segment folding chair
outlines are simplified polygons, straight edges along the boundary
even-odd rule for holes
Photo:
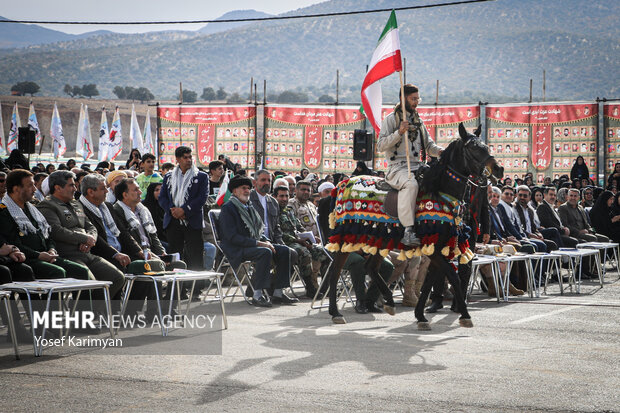
[[[500,288],[499,275],[499,269],[497,265],[497,261],[494,256],[476,255],[472,262],[472,271],[467,292],[466,300],[472,293],[475,284],[486,283],[480,272],[480,266],[485,264],[490,265],[492,277],[496,293],[497,302],[500,303],[500,289],[503,298],[503,289]]]
[[[342,270],[339,276],[338,282],[336,286],[337,290],[336,298],[337,302],[343,294],[346,295],[345,305],[347,302],[354,303],[352,288],[352,281],[350,272],[347,270]],[[331,286],[328,285],[322,298],[321,298],[318,306],[315,305],[324,283],[330,283],[327,276],[333,263],[333,258],[328,254],[330,262],[325,272],[326,276],[323,277],[311,304],[312,309],[324,308],[328,307],[328,304],[324,304],[325,299],[328,298]]]
[[[221,238],[219,232],[219,218],[220,210],[210,210],[208,213],[209,222],[212,227],[216,247],[222,254],[222,258],[214,272],[221,272],[222,267],[228,267],[224,272],[224,278],[228,275],[229,271],[234,275],[235,283],[229,286],[224,294],[224,298],[230,297],[234,298],[238,291],[240,290],[244,292],[243,297],[248,304],[251,304],[249,297],[252,297],[254,289],[251,283],[251,278],[253,270],[252,263],[251,261],[245,261],[241,263],[237,269],[233,268],[226,256],[221,247]],[[252,294],[248,297],[244,290],[243,285],[244,281]],[[212,287],[212,283],[207,287],[207,291]],[[232,294],[230,292],[234,287],[234,290]],[[244,275],[240,278],[240,274]]]

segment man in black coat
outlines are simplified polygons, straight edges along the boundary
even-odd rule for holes
[[[290,286],[290,268],[292,249],[284,245],[274,244],[265,236],[264,225],[260,215],[249,198],[252,183],[249,178],[239,175],[230,180],[228,187],[232,194],[230,200],[223,205],[220,213],[218,226],[221,239],[221,247],[233,267],[237,268],[243,261],[249,260],[253,262],[256,270],[252,281],[254,289],[252,303],[257,306],[266,307],[271,307],[272,303],[291,304],[299,301],[284,294],[283,289]],[[274,291],[271,299],[263,294],[263,290],[270,289],[272,282],[270,273],[272,258],[275,262],[276,272],[273,282]]]
[[[541,226],[547,228],[555,228],[559,231],[561,243],[560,247],[575,248],[579,242],[577,239],[570,236],[570,231],[563,223],[560,217],[554,209],[553,205],[555,204],[556,198],[556,187],[545,187],[543,191],[544,199],[542,203],[537,208],[536,213],[540,221]]]

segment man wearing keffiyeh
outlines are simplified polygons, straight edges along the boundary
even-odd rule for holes
[[[26,256],[25,263],[31,267],[37,278],[66,278],[68,273],[70,277],[81,279],[95,279],[87,267],[81,264],[59,257],[53,241],[49,236],[51,228],[43,215],[31,203],[36,189],[32,173],[25,170],[17,169],[9,173],[7,177],[7,192],[0,205],[0,231],[7,240],[21,250]]]
[[[159,204],[165,212],[163,225],[169,242],[168,253],[181,253],[182,260],[186,262],[189,269],[196,270],[203,269],[204,244],[202,238],[202,229],[204,225],[203,209],[209,192],[209,178],[207,174],[197,169],[193,162],[192,151],[188,146],[180,146],[175,151],[177,166],[165,176],[159,198]]]

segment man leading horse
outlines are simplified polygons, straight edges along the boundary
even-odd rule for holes
[[[426,159],[426,154],[437,158],[444,149],[436,144],[432,140],[416,109],[420,100],[419,89],[411,84],[407,84],[403,87],[405,98],[406,119],[403,119],[403,111],[400,103],[395,106],[394,111],[383,120],[377,144],[377,151],[385,152],[388,159],[388,169],[385,182],[398,191],[398,219],[405,229],[402,243],[409,246],[420,246],[420,240],[417,236],[414,225],[416,202],[419,186],[414,174]],[[408,171],[407,150],[413,155]],[[407,133],[408,141],[403,145],[403,136]],[[401,101],[399,92],[399,101]]]

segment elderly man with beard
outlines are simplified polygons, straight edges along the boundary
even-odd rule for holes
[[[416,235],[414,225],[414,219],[416,208],[416,199],[418,192],[418,184],[413,174],[422,166],[421,155],[426,154],[435,157],[439,157],[443,149],[432,141],[426,128],[416,110],[420,100],[419,89],[415,86],[407,83],[404,87],[404,95],[406,114],[407,118],[403,119],[403,110],[400,103],[393,110],[383,121],[377,144],[377,150],[385,153],[389,163],[386,181],[389,185],[398,190],[398,219],[406,229],[401,243],[408,245],[419,245],[420,241]],[[410,170],[407,170],[407,152],[410,152]],[[407,132],[408,142],[403,143],[403,137]]]
[[[282,290],[290,286],[290,273],[291,249],[283,245],[272,244],[265,235],[263,221],[249,199],[252,183],[249,178],[237,175],[230,180],[228,187],[232,194],[232,198],[222,206],[219,219],[219,226],[222,240],[221,247],[233,267],[237,268],[242,262],[248,260],[253,262],[255,266],[255,272],[252,282],[254,289],[252,304],[261,307],[271,307],[272,303],[281,304],[292,304],[299,301],[286,295]],[[272,258],[275,262],[276,273],[272,283],[270,273]],[[272,299],[263,294],[263,290],[269,289],[272,285],[274,289]]]

